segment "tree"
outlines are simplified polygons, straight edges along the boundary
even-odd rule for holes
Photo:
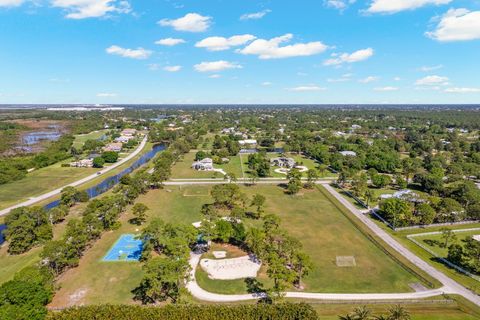
[[[0,287],[0,318],[3,320],[41,320],[45,319],[47,312],[46,306],[50,301],[52,296],[52,292],[45,288],[43,284],[28,281],[12,280],[2,284]]]
[[[265,203],[266,199],[265,196],[264,196],[260,194],[255,194],[250,205],[251,206],[255,206],[256,208],[256,213],[255,218],[257,218],[257,219],[261,217],[263,213],[263,207]]]
[[[95,157],[93,160],[93,167],[96,168],[103,168],[103,167],[105,163],[105,161],[103,157]]]
[[[417,207],[416,212],[419,218],[419,223],[423,225],[427,225],[433,223],[436,216],[436,211],[427,203],[420,203]]]
[[[395,181],[399,189],[406,189],[408,184],[406,180],[400,175],[396,175],[395,177]]]
[[[68,207],[72,207],[76,202],[76,201],[75,197],[78,191],[76,188],[69,186],[64,188],[61,191],[61,198],[60,200],[61,204],[62,204]]]
[[[49,240],[53,237],[52,227],[47,212],[41,207],[21,207],[11,210],[4,220],[7,227],[4,233],[6,239],[9,243],[8,252],[11,254],[20,254],[29,250],[34,246]]]
[[[140,224],[144,223],[146,221],[146,217],[147,217],[146,213],[149,209],[145,204],[141,203],[136,203],[132,208],[132,213],[134,217],[135,223]]]
[[[374,191],[369,188],[365,191],[365,197],[367,206],[369,206],[371,202],[375,199],[375,195]]]
[[[464,250],[462,246],[458,244],[453,244],[449,246],[448,251],[447,260],[454,264],[459,265],[457,266],[462,266],[464,265],[466,260],[466,256]]]
[[[407,225],[411,222],[412,218],[412,211],[411,204],[404,200],[396,198],[388,198],[390,199],[383,200],[380,204],[380,210],[387,221],[392,224],[393,228]]]
[[[388,319],[391,320],[410,320],[411,318],[409,312],[403,307],[399,305],[395,305],[395,306],[389,309]]]
[[[105,161],[107,163],[113,163],[117,162],[119,156],[117,152],[111,151],[106,151],[102,153],[102,157]]]
[[[207,153],[204,151],[201,150],[199,151],[195,154],[195,161],[200,161],[206,158],[207,157]]]
[[[368,188],[368,184],[367,183],[368,179],[366,175],[362,173],[353,178],[352,185],[353,192],[356,197],[363,197],[365,194]]]
[[[232,172],[227,172],[226,176],[225,176],[228,180],[229,178],[230,183],[234,183],[238,181],[236,174]]]
[[[480,272],[480,242],[474,239],[470,235],[465,241],[465,250],[466,256],[472,260],[471,265],[472,269],[476,271],[476,272]]]
[[[161,257],[155,257],[146,262],[143,268],[145,274],[138,287],[134,289],[135,299],[142,301],[143,304],[153,303],[161,301],[167,301],[169,300],[174,303],[178,302],[182,293],[182,286],[188,278],[188,273],[190,270],[190,266],[187,259],[183,258],[176,259],[172,259]]]
[[[456,235],[451,229],[447,228],[443,228],[439,231],[441,231],[441,236],[444,242],[443,241],[442,247],[444,248],[448,248],[448,245],[450,241],[455,241],[457,237]]]
[[[49,219],[51,224],[56,224],[64,220],[65,218],[68,214],[69,210],[67,206],[63,205],[60,205],[56,207],[51,209],[48,211]]]
[[[298,169],[294,168],[289,171],[287,175],[287,179],[289,180],[287,186],[287,192],[292,195],[297,193],[300,191],[301,185],[301,178],[302,174],[301,173]]]
[[[319,178],[319,174],[318,174],[317,170],[313,169],[309,169],[307,172],[307,182],[306,187],[309,188],[313,188],[314,184],[318,179]]]
[[[231,238],[233,238],[234,234],[234,230],[231,222],[222,219],[215,221],[215,239],[219,240],[224,243],[228,243]]]

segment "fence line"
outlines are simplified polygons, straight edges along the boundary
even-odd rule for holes
[[[422,235],[423,234],[418,234],[416,235],[408,235],[407,238],[408,239],[418,246],[423,249],[442,262],[460,272],[466,275],[475,280],[480,282],[480,277],[471,273],[463,268],[438,255],[438,254],[429,248],[425,246],[418,241],[412,238]]]

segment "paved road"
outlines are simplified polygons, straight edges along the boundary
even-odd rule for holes
[[[44,194],[31,198],[28,200],[5,209],[0,210],[0,216],[7,214],[13,209],[24,206],[29,206],[38,202],[49,198],[56,195],[60,194],[62,189],[68,186],[76,187],[87,182],[105,174],[106,173],[120,166],[133,158],[140,153],[145,146],[147,141],[147,136],[145,136],[136,150],[131,153],[126,157],[110,166],[105,168],[101,170],[102,174],[98,175],[97,173],[93,174],[69,184],[63,186],[59,188]]]
[[[363,294],[351,294],[319,293],[297,292],[286,292],[285,296],[289,298],[296,298],[318,300],[327,300],[331,301],[335,300],[352,301],[395,300],[421,299],[440,295],[444,292],[441,287],[440,289],[406,293],[395,293],[383,294],[379,293]],[[216,302],[233,302],[259,299],[265,297],[264,293],[245,294],[231,295],[211,293],[201,288],[196,281],[195,276],[195,271],[200,260],[201,255],[192,253],[190,260],[190,265],[192,269],[190,276],[190,280],[187,282],[186,287],[191,294],[196,298],[203,301]]]
[[[293,298],[324,300],[347,300],[351,301],[370,300],[418,299],[436,296],[446,293],[451,294],[457,294],[480,306],[480,296],[469,290],[433,267],[403,246],[385,231],[378,226],[360,210],[339,194],[335,189],[331,187],[327,181],[319,182],[340,202],[347,208],[363,223],[373,232],[398,252],[412,263],[425,272],[442,283],[442,287],[438,289],[409,293],[379,293],[363,294],[359,293],[345,294],[331,294],[300,292],[286,292],[286,297]],[[262,294],[227,295],[211,293],[199,287],[195,278],[195,271],[200,259],[200,255],[192,253],[190,263],[192,270],[190,279],[187,284],[187,288],[194,297],[201,300],[215,302],[227,302],[242,301],[263,298]],[[264,181],[264,183],[272,183],[272,181]]]
[[[385,231],[375,224],[371,219],[366,216],[328,184],[324,183],[323,185],[326,189],[329,192],[346,207],[372,231],[398,252],[412,263],[425,272],[442,283],[445,293],[456,294],[460,295],[479,306],[480,306],[480,296],[469,290],[441,272],[417,256],[401,244]]]

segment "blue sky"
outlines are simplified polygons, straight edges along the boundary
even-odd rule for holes
[[[297,0],[293,1],[175,0],[138,1],[134,0],[0,0],[0,103],[323,103],[480,103],[480,0]]]

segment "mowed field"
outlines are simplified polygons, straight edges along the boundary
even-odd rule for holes
[[[61,163],[66,163],[72,160],[68,160],[43,168],[35,170],[27,174],[25,178],[5,184],[0,185],[0,210],[20,202],[28,200],[30,197],[34,197],[50,191],[80,179],[94,173],[100,169],[90,168],[61,167]]]
[[[91,132],[87,134],[81,134],[76,136],[73,145],[76,148],[81,148],[87,140],[96,140],[100,138],[105,135],[108,131],[108,130],[104,129],[106,130],[99,130]]]
[[[220,173],[212,171],[198,171],[191,168],[191,166],[194,161],[196,152],[191,152],[184,155],[182,159],[176,162],[172,169],[172,179],[184,179],[207,178],[223,178],[223,175]],[[214,168],[222,169],[226,172],[235,174],[237,178],[242,178],[242,171],[240,163],[240,158],[237,154],[237,156],[230,157],[230,162],[222,165],[214,164]]]
[[[420,281],[388,257],[378,248],[360,233],[340,211],[318,190],[307,191],[295,197],[285,195],[279,186],[241,187],[250,196],[256,193],[264,194],[267,198],[266,211],[280,215],[283,227],[302,242],[306,251],[311,257],[315,267],[311,274],[305,279],[305,291],[318,292],[411,292],[409,285]],[[67,272],[59,279],[60,288],[52,303],[53,308],[82,303],[132,303],[132,290],[138,285],[142,275],[140,262],[105,262],[101,260],[122,233],[139,233],[139,227],[128,223],[132,215],[128,212],[121,219],[122,225],[118,230],[107,232],[83,257],[78,267]],[[146,204],[149,208],[149,220],[158,216],[166,221],[189,223],[201,220],[200,210],[202,205],[211,201],[208,186],[168,186],[161,190],[153,190],[140,197],[137,201]],[[235,288],[229,288],[229,280],[221,283],[210,283],[210,289],[220,292],[226,289],[230,292],[242,291],[246,288],[236,283],[231,283]],[[336,256],[355,256],[356,267],[336,267]],[[250,225],[259,222],[245,221]]]

